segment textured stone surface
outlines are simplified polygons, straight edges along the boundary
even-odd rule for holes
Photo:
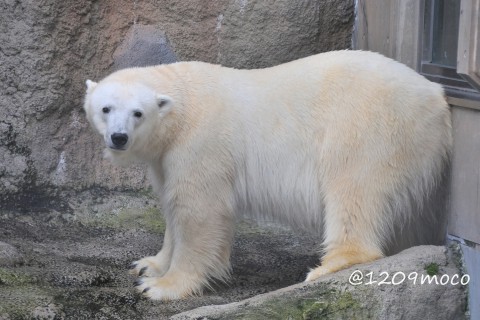
[[[24,260],[22,254],[20,254],[16,248],[4,242],[0,242],[0,267],[5,266],[13,266],[17,265],[22,264]]]
[[[232,256],[232,279],[226,284],[215,284],[213,290],[206,290],[203,296],[168,302],[150,301],[140,297],[133,288],[134,277],[128,274],[128,265],[141,257],[154,254],[160,249],[165,226],[152,194],[146,193],[85,191],[80,193],[67,204],[71,212],[51,210],[30,215],[0,212],[0,253],[10,251],[21,257],[22,263],[0,264],[0,319],[30,319],[36,316],[57,319],[166,319],[182,312],[194,310],[180,315],[179,319],[234,319],[238,318],[257,319],[335,319],[464,319],[466,300],[464,288],[450,285],[413,285],[409,280],[399,285],[367,285],[353,286],[348,283],[348,277],[354,269],[363,270],[364,274],[372,271],[377,281],[381,271],[425,274],[425,267],[435,262],[438,266],[438,275],[461,273],[457,257],[453,259],[447,256],[444,247],[426,246],[409,249],[397,255],[327,276],[312,284],[301,283],[309,269],[318,264],[318,256],[315,251],[320,240],[304,234],[298,234],[274,226],[262,227],[242,223],[238,225]]]
[[[314,238],[275,228],[260,228],[254,225],[240,224],[234,244],[232,260],[233,269],[231,280],[227,284],[217,283],[202,296],[167,302],[151,301],[141,297],[134,289],[133,282],[136,278],[128,274],[128,268],[133,260],[157,253],[161,246],[165,224],[151,195],[125,192],[120,193],[88,191],[77,194],[69,203],[73,214],[66,214],[61,211],[39,212],[29,215],[16,213],[0,214],[0,241],[8,241],[24,259],[24,264],[0,265],[0,319],[35,319],[35,316],[53,319],[97,319],[162,320],[180,312],[211,304],[222,304],[241,300],[299,282],[304,278],[307,271],[317,263],[316,242]]]
[[[289,61],[316,53],[350,47],[353,18],[353,1],[291,1],[287,0],[275,1],[254,1],[242,0],[236,1],[217,16],[217,62],[227,66],[242,68],[251,68],[266,67]]]
[[[302,283],[308,270],[319,262],[316,250],[321,239],[272,226],[259,227],[254,224],[239,223],[231,257],[233,275],[228,283],[217,283],[202,296],[167,302],[150,301],[137,294],[132,283],[136,278],[127,273],[131,262],[145,256],[155,254],[161,247],[165,225],[155,200],[150,193],[126,192],[106,192],[98,189],[77,193],[68,203],[68,210],[50,210],[27,215],[16,212],[5,213],[0,210],[0,261],[3,252],[12,252],[21,257],[21,263],[0,263],[0,319],[31,319],[37,317],[60,319],[124,319],[161,320],[198,307],[213,305],[180,315],[180,319],[289,319],[370,319],[464,319],[466,300],[464,288],[450,285],[413,285],[409,280],[399,285],[367,285],[353,286],[348,283],[348,276],[357,268],[366,274],[372,271],[378,281],[382,271],[425,274],[425,267],[435,262],[438,266],[438,275],[462,273],[456,264],[459,260],[447,257],[444,247],[426,246],[413,248],[394,256],[327,276],[312,284]]]
[[[81,108],[86,78],[97,80],[114,70],[122,67],[170,62],[174,60],[198,60],[240,68],[266,67],[323,51],[349,47],[353,20],[353,1],[336,0],[322,1],[256,1],[246,0],[180,1],[176,0],[156,1],[115,1],[71,0],[61,1],[47,0],[29,1],[7,0],[0,3],[0,207],[21,209],[35,207],[41,210],[66,203],[61,197],[61,190],[70,189],[79,190],[96,186],[108,188],[140,188],[146,184],[145,173],[141,168],[117,169],[102,159],[102,142],[87,125]]]
[[[310,284],[299,284],[261,295],[239,302],[223,305],[201,307],[172,317],[172,320],[215,319],[424,319],[433,320],[466,319],[466,287],[461,285],[441,284],[440,280],[442,276],[451,278],[455,274],[462,275],[460,270],[448,256],[445,247],[427,246],[420,246],[411,248],[393,256],[368,264],[355,266],[349,269],[325,276]],[[438,265],[438,284],[425,282],[421,285],[421,276],[427,276],[427,267],[433,264]],[[364,276],[362,284],[354,286],[349,283],[349,277],[355,270],[361,270]],[[378,281],[373,284],[364,284],[370,282],[369,272],[373,272],[372,280]],[[398,284],[378,284],[379,280],[384,280]],[[415,283],[410,275],[414,272],[419,275]],[[388,272],[390,277],[382,276],[381,272]],[[402,275],[406,276],[405,282]],[[397,272],[401,273],[394,277]]]
[[[177,58],[165,33],[155,26],[136,25],[130,29],[123,42],[114,53],[114,64],[113,69],[117,70],[120,69],[132,67],[140,67],[152,65],[173,63],[177,61]]]

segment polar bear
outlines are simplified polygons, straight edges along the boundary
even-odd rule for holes
[[[321,265],[309,272],[306,281],[361,263],[369,262],[384,256],[389,244],[396,242],[394,230],[414,223],[420,216],[416,211],[436,185],[447,164],[452,143],[450,112],[440,85],[430,82],[404,65],[375,53],[359,51],[336,51],[312,56],[266,69],[240,70],[199,62],[183,62],[166,65],[119,70],[98,83],[88,80],[84,107],[88,120],[104,138],[107,157],[120,164],[142,161],[148,164],[153,184],[158,194],[167,225],[162,250],[156,255],[133,262],[133,273],[140,277],[135,283],[138,290],[152,299],[167,300],[198,294],[213,279],[226,280],[230,271],[229,261],[236,215],[242,213],[286,223],[294,227],[309,230],[323,237]],[[414,231],[409,229],[401,231],[404,236]]]

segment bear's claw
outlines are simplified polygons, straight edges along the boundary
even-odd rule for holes
[[[143,284],[143,281],[141,279],[139,279],[137,280],[132,284],[136,287],[137,287]]]
[[[138,274],[138,276],[142,276],[146,271],[148,267],[146,266],[142,268],[141,268]]]
[[[129,273],[135,276],[142,277],[156,277],[161,276],[165,274],[170,264],[165,263],[160,259],[156,256],[150,256],[144,258],[137,261],[132,262],[131,269]]]

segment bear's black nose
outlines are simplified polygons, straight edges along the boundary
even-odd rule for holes
[[[116,147],[122,147],[127,143],[128,139],[128,135],[123,133],[114,133],[111,135],[111,139],[113,143]]]

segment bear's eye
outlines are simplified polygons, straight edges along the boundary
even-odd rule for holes
[[[142,117],[143,113],[142,115],[142,112],[138,111],[135,111],[134,114],[134,116],[138,118]]]
[[[102,112],[106,114],[107,113],[109,113],[111,108],[109,107],[103,107],[102,110]]]

